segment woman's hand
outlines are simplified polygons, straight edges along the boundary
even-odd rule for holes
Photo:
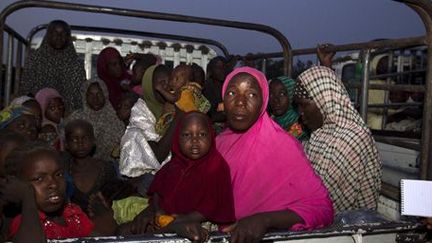
[[[160,232],[162,233],[173,232],[177,234],[179,236],[187,238],[193,242],[203,242],[207,240],[208,236],[208,231],[201,227],[201,224],[196,222],[176,222],[174,221],[166,227],[161,229]]]
[[[223,228],[223,232],[232,234],[231,235],[230,243],[252,243],[256,242],[257,243],[261,241],[268,229],[268,227],[266,223],[267,221],[262,214],[254,214],[256,215],[249,216],[241,219],[234,224],[224,229]]]

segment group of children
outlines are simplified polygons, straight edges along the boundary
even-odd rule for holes
[[[207,221],[221,225],[235,222],[234,208],[229,169],[223,158],[216,149],[214,131],[210,119],[205,115],[210,108],[210,103],[201,93],[204,78],[202,69],[182,63],[173,70],[162,65],[152,67],[137,57],[132,76],[131,89],[120,96],[115,110],[110,111],[122,125],[123,129],[128,125],[132,106],[149,87],[138,88],[138,80],[144,80],[147,69],[156,68],[151,78],[163,79],[154,89],[167,101],[156,124],[157,133],[163,134],[177,112],[181,110],[183,118],[176,125],[171,150],[174,156],[156,175],[146,195],[138,193],[136,185],[120,175],[116,164],[100,154],[99,133],[109,132],[112,124],[105,123],[104,127],[95,122],[109,102],[103,82],[90,82],[82,92],[84,108],[67,115],[63,98],[55,89],[45,88],[36,93],[34,98],[27,96],[17,99],[0,113],[0,195],[2,216],[1,221],[3,239],[13,239],[19,242],[42,242],[46,239],[53,239],[105,235],[121,235],[160,232],[174,232],[187,237],[191,235],[183,229],[185,224],[198,224]],[[116,159],[114,146],[110,155],[112,160]],[[110,119],[100,119],[106,122]]]

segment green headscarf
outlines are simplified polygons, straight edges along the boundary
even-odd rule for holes
[[[289,98],[290,105],[286,113],[280,116],[276,116],[272,115],[272,119],[275,121],[283,128],[287,131],[290,131],[291,126],[296,123],[298,122],[300,116],[297,110],[293,105],[294,91],[296,83],[295,80],[292,79],[285,76],[281,76],[276,79],[280,80],[287,90],[288,100]],[[300,140],[306,140],[308,137],[308,133],[302,127],[302,131],[300,134],[296,135],[296,138]]]
[[[142,80],[143,98],[146,103],[147,106],[153,114],[155,117],[157,121],[162,114],[163,110],[163,104],[158,101],[154,95],[153,88],[153,75],[155,70],[158,65],[153,65],[148,68],[144,74]]]

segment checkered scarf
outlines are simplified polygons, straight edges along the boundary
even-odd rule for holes
[[[320,66],[310,68],[298,77],[299,84],[296,88],[296,93],[308,96],[314,101],[323,115],[324,121],[323,126],[312,133],[310,140],[304,143],[304,148],[316,171],[321,177],[329,190],[334,203],[335,210],[338,211],[361,208],[376,209],[381,180],[381,162],[373,139],[369,130],[351,103],[348,94],[341,81],[332,70],[326,67]]]

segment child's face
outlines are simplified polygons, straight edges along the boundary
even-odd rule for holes
[[[180,88],[187,84],[188,80],[189,79],[187,70],[184,68],[175,68],[173,72],[171,77],[169,81],[169,85],[172,90],[176,91],[180,90]]]
[[[141,84],[143,76],[146,70],[146,67],[142,66],[138,66],[133,68],[133,74],[132,78],[133,84],[137,85]]]
[[[46,108],[45,114],[46,118],[51,121],[56,123],[60,123],[61,119],[64,117],[65,109],[64,103],[62,99],[60,98],[52,98],[48,103],[47,110]]]
[[[64,176],[64,168],[60,162],[50,154],[45,152],[41,152],[43,153],[37,154],[34,158],[30,158],[34,161],[28,163],[23,170],[21,174],[22,178],[23,179],[30,182],[34,188],[36,202],[38,209],[46,213],[54,213],[63,208],[65,197],[65,190],[66,184]]]
[[[86,94],[86,100],[89,107],[94,110],[97,111],[101,110],[104,107],[105,103],[105,97],[102,90],[98,84],[96,83],[94,83],[89,86],[89,87]]]
[[[116,113],[118,117],[121,121],[128,121],[130,117],[131,111],[132,108],[134,104],[133,100],[129,98],[124,98],[126,99],[121,99],[117,107],[116,112]]]
[[[72,131],[67,135],[66,140],[66,145],[67,149],[74,158],[85,158],[90,155],[94,146],[94,136],[85,129],[81,127],[76,127],[72,129]]]
[[[37,121],[34,115],[25,114],[20,117],[9,124],[7,128],[20,134],[32,141],[36,140],[38,136],[37,125]]]
[[[199,159],[206,155],[210,149],[211,143],[211,135],[207,123],[206,119],[203,115],[197,114],[192,114],[185,118],[181,131],[179,141],[181,151],[183,155],[190,159],[194,160]]]

